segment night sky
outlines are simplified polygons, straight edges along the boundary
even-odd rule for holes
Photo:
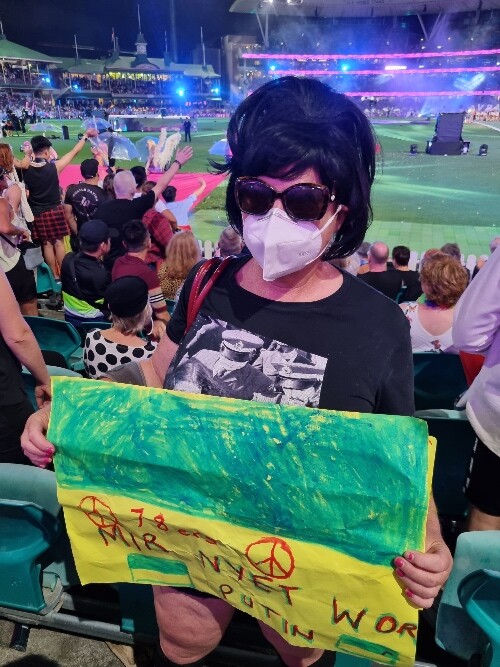
[[[54,56],[72,56],[73,36],[76,32],[79,45],[94,47],[95,51],[81,49],[80,57],[95,58],[105,54],[111,47],[111,32],[113,26],[119,39],[121,51],[135,51],[134,41],[137,35],[137,0],[21,0],[0,0],[0,15],[7,38],[23,45]],[[220,37],[226,34],[259,34],[256,17],[240,14],[231,14],[228,10],[234,0],[176,0],[177,37],[179,62],[191,62],[191,51],[200,43],[200,26],[203,26],[205,46],[220,47]],[[169,29],[169,0],[140,0],[142,29],[148,44],[148,54],[153,57],[162,57],[164,49],[164,31]]]

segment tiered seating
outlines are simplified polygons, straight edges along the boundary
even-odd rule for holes
[[[80,335],[70,323],[52,318],[36,317],[27,316],[25,319],[31,328],[42,351],[56,351],[63,355],[67,363],[69,368],[79,371],[83,369],[81,341]]]

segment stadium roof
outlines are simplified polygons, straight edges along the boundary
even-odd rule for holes
[[[144,64],[135,67],[136,56],[118,56],[112,59],[104,60],[81,59],[77,61],[73,58],[61,58],[62,67],[58,68],[76,75],[81,74],[103,74],[109,72],[121,72],[119,71],[146,73],[173,74],[181,74],[187,77],[206,78],[220,78],[211,65],[207,65],[204,69],[202,65],[194,64],[171,63],[167,65],[163,59],[157,58],[148,58],[146,67]]]
[[[0,59],[4,60],[23,61],[33,61],[49,63],[59,63],[59,60],[23,46],[7,40],[4,34],[0,34]]]
[[[230,8],[230,12],[243,13],[267,13],[288,16],[327,18],[338,17],[375,17],[396,15],[400,16],[414,14],[437,14],[443,12],[458,12],[495,9],[500,9],[500,0],[236,0]]]

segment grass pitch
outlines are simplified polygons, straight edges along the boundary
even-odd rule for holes
[[[434,126],[397,122],[390,124],[375,124],[375,130],[382,149],[373,191],[374,221],[368,232],[368,240],[384,239],[389,245],[404,244],[420,252],[447,242],[458,242],[465,255],[487,253],[489,240],[500,233],[500,123],[465,125],[462,134],[464,140],[471,142],[469,154],[460,156],[431,156],[424,153],[427,140],[432,138]],[[227,224],[223,209],[225,194],[223,185],[214,191],[197,208],[192,220],[194,230],[199,239],[216,241],[221,229]],[[183,170],[191,172],[203,172],[209,169],[209,150],[212,144],[225,136],[227,121],[223,119],[199,119],[198,132],[193,134],[194,157]],[[70,131],[71,141],[53,139],[53,145],[60,155],[70,149],[80,129],[80,121],[67,121]],[[26,135],[9,139],[16,155]],[[479,157],[478,152],[480,144],[488,144],[488,156]],[[75,161],[79,162],[91,154],[87,145]],[[410,155],[410,146],[417,143],[419,151],[417,155]],[[142,137],[141,133],[126,133],[133,141]],[[137,162],[123,162],[122,167],[132,167]]]

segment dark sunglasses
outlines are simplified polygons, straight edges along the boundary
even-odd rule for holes
[[[278,193],[270,186],[260,179],[252,177],[238,177],[235,184],[235,194],[237,203],[242,212],[252,215],[265,215],[272,207],[276,199],[280,199],[287,214],[294,220],[318,220],[323,217],[330,202],[335,199],[335,195],[331,194],[329,188],[324,185],[309,183],[302,183],[294,185]]]

